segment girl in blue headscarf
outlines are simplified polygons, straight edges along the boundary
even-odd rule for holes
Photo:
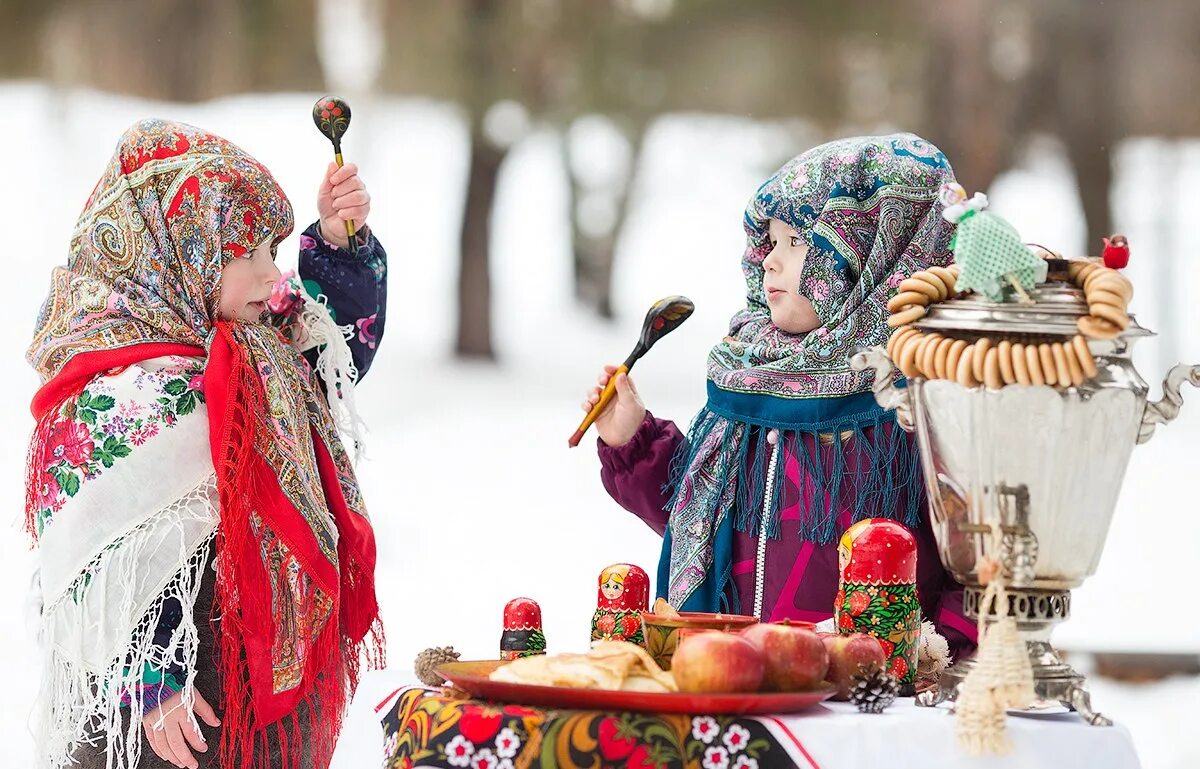
[[[863,518],[892,518],[911,529],[918,543],[918,591],[923,611],[958,655],[974,648],[976,627],[962,616],[962,588],[943,570],[931,531],[915,443],[873,399],[870,372],[852,372],[849,359],[856,349],[884,344],[888,337],[886,301],[902,280],[925,267],[950,264],[953,227],[942,218],[937,191],[955,177],[944,155],[930,143],[910,134],[837,140],[810,150],[788,162],[762,185],[744,212],[747,246],[742,258],[748,305],[732,318],[728,336],[711,350],[707,365],[708,399],[685,437],[672,422],[648,413],[626,373],[618,375],[616,397],[597,421],[603,484],[613,498],[664,536],[657,592],[679,610],[751,612],[765,620],[823,621],[832,616],[838,584],[838,536]],[[583,404],[589,410],[600,394],[596,387]],[[616,370],[609,366],[599,380],[601,387]]]

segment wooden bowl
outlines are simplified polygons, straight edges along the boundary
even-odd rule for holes
[[[677,616],[662,615],[647,611],[642,613],[643,632],[646,648],[656,663],[664,670],[670,670],[672,658],[681,639],[692,633],[708,630],[735,632],[758,623],[758,619],[752,616],[732,614],[693,612],[682,612]]]

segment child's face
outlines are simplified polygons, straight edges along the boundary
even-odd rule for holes
[[[223,267],[221,279],[221,297],[219,311],[221,318],[228,320],[240,320],[248,322],[258,322],[267,309],[266,302],[270,298],[274,284],[280,278],[280,272],[275,264],[272,243],[267,241],[258,246],[246,257],[234,259]]]
[[[777,219],[770,219],[769,224],[769,233],[772,249],[763,262],[764,271],[763,288],[770,311],[772,323],[781,330],[793,334],[805,333],[821,326],[810,300],[800,293],[800,284],[808,248],[803,238],[794,228]]]

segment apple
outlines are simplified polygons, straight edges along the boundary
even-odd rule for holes
[[[785,692],[816,689],[825,678],[829,665],[829,655],[823,642],[809,623],[793,624],[786,621],[779,623],[760,623],[743,630],[741,635],[755,646],[763,657],[765,668],[763,690]]]
[[[709,630],[688,635],[681,639],[671,662],[671,672],[680,691],[692,693],[744,693],[757,692],[762,683],[765,669],[763,657],[752,643],[739,635],[716,630]]]
[[[829,667],[825,679],[837,687],[838,691],[834,699],[847,699],[853,684],[853,678],[861,668],[882,668],[886,661],[886,655],[881,644],[873,636],[863,633],[854,633],[845,635],[832,634],[823,636],[822,640],[829,657]]]

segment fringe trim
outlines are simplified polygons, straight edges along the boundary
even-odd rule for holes
[[[310,682],[301,698],[309,728],[306,742],[301,739],[299,706],[277,721],[263,724],[256,715],[244,640],[256,631],[246,626],[245,617],[269,616],[270,589],[263,589],[264,576],[257,553],[258,549],[251,527],[251,501],[260,497],[255,473],[258,436],[267,429],[261,418],[267,412],[262,383],[245,358],[240,347],[230,338],[229,343],[235,357],[228,386],[231,393],[219,431],[219,455],[214,455],[222,515],[217,534],[216,604],[223,613],[217,640],[217,664],[225,697],[219,749],[220,765],[226,769],[268,769],[273,755],[279,759],[281,769],[310,765],[328,766],[362,663],[381,668],[384,662],[382,624],[376,616],[364,638],[356,641],[343,632],[348,620],[363,626],[365,618],[344,615],[346,607],[354,607],[358,584],[369,584],[360,562],[349,559],[341,548],[340,594],[332,615],[310,649],[305,677]],[[374,604],[362,611],[376,611]]]
[[[803,540],[827,545],[840,534],[839,511],[851,508],[854,522],[873,517],[895,519],[912,529],[919,526],[922,476],[918,454],[908,448],[905,437],[889,414],[881,414],[864,423],[848,422],[825,432],[778,430],[784,461],[777,463],[770,502],[763,505],[772,448],[767,441],[768,427],[732,421],[705,408],[699,413],[669,464],[669,481],[661,490],[671,496],[665,509],[671,513],[680,505],[684,474],[705,471],[696,465],[700,451],[712,456],[732,455],[733,468],[719,468],[725,483],[731,474],[734,485],[731,510],[725,503],[728,494],[713,495],[715,509],[705,511],[713,522],[732,512],[736,531],[758,535],[766,514],[768,538],[780,538],[780,512],[787,466],[799,462],[801,472],[800,533]],[[902,493],[907,493],[903,512],[896,510]],[[846,449],[851,440],[855,444],[856,454],[849,457]],[[716,434],[720,435],[715,449],[706,449]]]
[[[43,609],[42,630],[47,649],[37,712],[41,716],[34,728],[41,766],[57,768],[71,764],[73,754],[83,746],[105,746],[107,769],[134,769],[140,760],[144,691],[139,685],[145,665],[163,668],[181,662],[188,672],[182,695],[189,714],[195,701],[194,683],[199,643],[194,611],[214,532],[190,553],[179,536],[179,562],[184,565],[145,611],[133,604],[127,591],[106,605],[106,620],[114,626],[134,628],[127,647],[106,662],[103,671],[98,673],[62,649],[54,632],[53,615],[79,604],[94,576],[108,569],[119,552],[129,566],[118,577],[120,584],[135,584],[141,580],[134,567],[146,561],[142,553],[150,540],[149,532],[167,524],[180,528],[184,514],[203,508],[217,521],[216,478],[211,476],[193,490],[138,525],[93,560],[65,593]],[[182,620],[165,648],[156,646],[153,638],[167,600],[177,599],[182,607]],[[122,711],[128,709],[131,715],[123,732]],[[130,706],[121,705],[124,695],[133,699]]]
[[[215,438],[221,454],[214,451],[214,463],[217,474],[221,514],[217,537],[217,576],[214,605],[222,611],[222,622],[216,639],[217,665],[225,697],[218,753],[222,767],[246,769],[251,765],[256,739],[267,739],[255,717],[244,639],[252,633],[245,625],[243,616],[254,600],[253,616],[262,616],[268,596],[264,594],[261,567],[254,573],[257,550],[251,528],[251,500],[259,498],[254,470],[255,446],[266,405],[261,383],[251,370],[240,347],[230,335],[228,342],[234,358],[227,387],[229,395],[225,414]],[[298,755],[288,745],[287,735],[280,731],[285,761]],[[227,329],[218,324],[218,333],[231,334]]]

